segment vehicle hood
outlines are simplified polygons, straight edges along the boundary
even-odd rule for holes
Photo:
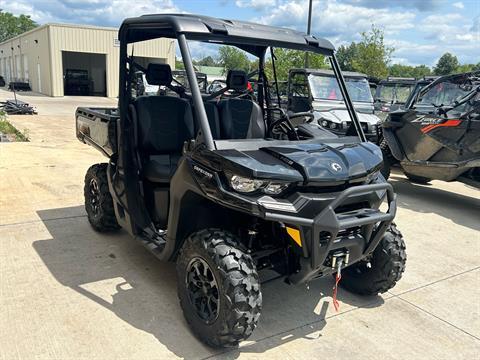
[[[371,143],[349,142],[345,143],[302,143],[282,145],[276,145],[261,147],[257,150],[219,150],[214,152],[223,157],[222,169],[239,175],[265,179],[291,181],[302,181],[306,184],[312,182],[317,183],[321,182],[336,183],[363,177],[380,167],[382,160],[382,154],[379,148]]]
[[[335,109],[337,110],[323,111],[314,111],[314,115],[316,120],[322,120],[322,119],[331,121],[335,123],[351,122],[349,114],[347,110],[341,110]],[[367,123],[371,125],[375,125],[380,122],[380,118],[377,115],[357,112],[358,120],[363,123]]]
[[[312,101],[312,106],[315,111],[330,111],[334,109],[338,109],[347,111],[345,103],[343,101],[335,100],[323,100],[325,99],[319,100],[317,99]],[[361,102],[355,101],[357,102],[353,102],[354,107],[357,113],[361,113],[372,114],[374,111],[374,102]]]

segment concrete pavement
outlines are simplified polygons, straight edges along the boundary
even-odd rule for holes
[[[325,279],[312,283],[309,290],[303,286],[292,287],[280,282],[267,283],[263,288],[264,308],[260,323],[253,336],[237,349],[222,352],[205,347],[189,331],[178,304],[174,266],[159,261],[124,232],[106,235],[95,233],[89,225],[83,207],[83,178],[88,166],[105,160],[100,153],[76,140],[74,130],[74,110],[76,106],[115,106],[116,99],[76,97],[58,98],[19,95],[19,99],[38,106],[39,115],[10,117],[11,122],[20,130],[28,129],[31,141],[27,143],[0,143],[0,359],[90,359],[245,358],[314,359],[326,357],[333,359],[472,359],[480,357],[480,192],[462,184],[433,181],[429,186],[411,184],[399,173],[392,175],[392,182],[399,197],[399,207],[396,222],[406,239],[408,259],[405,276],[392,291],[379,297],[363,298],[339,290],[340,312],[335,313],[331,304],[332,279]],[[11,98],[11,94],[0,89],[0,99]]]

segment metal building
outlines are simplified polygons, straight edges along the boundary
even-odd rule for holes
[[[70,77],[81,75],[88,77],[86,91],[91,95],[114,97],[118,96],[119,54],[118,29],[92,26],[61,24],[46,24],[8,40],[0,44],[0,73],[8,84],[11,81],[28,81],[33,91],[52,96],[66,96],[66,73]],[[175,41],[170,39],[157,39],[134,44],[134,52],[137,62],[146,64],[150,62],[163,63],[169,63],[174,69],[175,61]]]

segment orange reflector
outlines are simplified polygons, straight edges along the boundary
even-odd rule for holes
[[[294,241],[301,247],[302,245],[300,232],[298,229],[292,228],[287,226],[286,228],[287,232]]]

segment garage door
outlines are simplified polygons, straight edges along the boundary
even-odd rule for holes
[[[106,90],[107,86],[106,79],[106,54],[62,51],[63,76],[64,82],[64,95],[104,96],[106,96]]]

